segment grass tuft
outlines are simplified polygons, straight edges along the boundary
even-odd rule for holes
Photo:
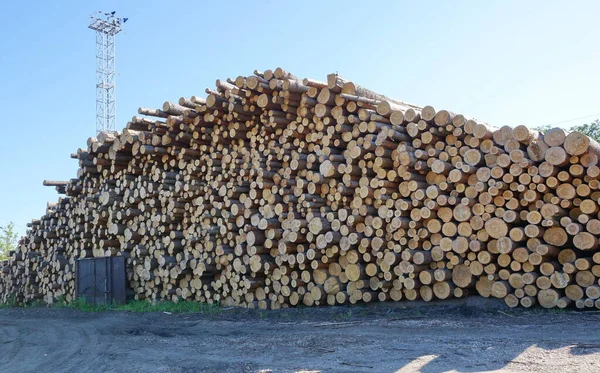
[[[20,306],[13,298],[5,304],[0,304],[0,309],[16,307],[29,308],[41,307],[73,309],[83,312],[105,312],[109,311],[142,313],[153,312],[184,313],[192,313],[221,314],[221,309],[219,304],[212,304],[184,301],[175,302],[169,301],[160,301],[152,302],[140,300],[136,300],[122,305],[115,304],[111,305],[104,305],[100,304],[96,305],[89,303],[83,298],[78,298],[67,304],[63,299],[58,299],[57,302],[49,306],[40,301],[34,301]]]
[[[183,313],[205,313],[216,314],[221,312],[221,307],[217,304],[212,304],[184,301],[176,302],[168,301],[156,302],[152,303],[147,301],[133,301],[123,305],[118,305],[111,308],[114,310],[132,312],[160,312]]]
[[[16,307],[18,306],[17,302],[15,297],[13,296],[14,297],[10,297],[7,303],[0,303],[0,309]]]
[[[120,305],[94,305],[87,302],[83,298],[79,298],[67,305],[59,306],[78,310],[84,312],[96,312],[115,311],[141,313],[152,312],[187,313],[199,313],[216,314],[220,313],[221,309],[218,304],[210,304],[185,301],[174,302],[170,301],[160,301],[152,302],[140,300],[132,301],[126,304]]]

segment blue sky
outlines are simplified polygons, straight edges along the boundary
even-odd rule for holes
[[[97,10],[114,11],[130,19],[117,40],[117,67],[118,127],[122,128],[139,106],[158,107],[166,100],[177,100],[180,96],[202,95],[206,87],[213,87],[215,79],[251,74],[254,69],[265,70],[281,66],[299,76],[324,79],[332,71],[378,92],[413,103],[447,109],[497,125],[542,125],[600,113],[600,54],[599,1],[429,1],[417,2],[395,1],[263,1],[191,2],[175,3],[164,1],[36,1],[4,2],[0,25],[0,98],[4,114],[0,152],[0,226],[13,220],[21,233],[27,222],[44,214],[46,202],[59,198],[53,188],[41,186],[44,179],[65,180],[76,176],[77,162],[68,157],[95,132],[94,32],[87,29],[89,15]],[[593,117],[562,124],[568,126],[589,122]]]

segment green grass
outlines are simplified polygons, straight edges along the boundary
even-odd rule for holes
[[[556,307],[552,308],[549,309],[540,307],[541,306],[535,306],[537,307],[532,307],[527,309],[523,308],[516,309],[515,308],[514,313],[523,312],[525,312],[533,314],[564,314],[569,313],[574,311],[579,311],[575,308],[560,308]],[[584,311],[585,312],[584,310],[578,310],[580,311]]]
[[[11,297],[8,302],[3,304],[1,302],[0,305],[0,309],[8,308],[17,307],[18,305],[16,301],[15,297]]]
[[[213,314],[220,313],[222,308],[217,304],[211,304],[195,302],[181,301],[176,303],[174,302],[158,302],[152,303],[145,301],[134,301],[123,305],[115,306],[114,309],[118,311],[139,312],[160,312],[183,313],[209,313]]]
[[[154,302],[142,301],[132,301],[126,304],[120,305],[115,304],[111,305],[96,305],[88,303],[83,298],[79,298],[66,305],[62,298],[48,308],[59,308],[74,309],[83,312],[104,312],[113,311],[142,313],[149,312],[189,313],[221,314],[221,309],[219,305],[185,301],[176,302],[168,301],[158,301]],[[16,307],[26,308],[45,307],[45,303],[38,301],[33,302],[22,305],[18,304],[14,299],[5,304],[0,304],[0,309]]]
[[[86,302],[85,299],[79,298],[69,304],[65,305],[59,303],[53,308],[69,308],[78,310],[84,312],[101,312],[110,311],[133,312],[137,313],[154,312],[185,313],[198,313],[217,314],[221,312],[221,307],[217,304],[210,304],[194,302],[184,301],[177,302],[167,301],[147,302],[149,301],[132,301],[126,304],[120,305],[115,304],[111,305],[94,305]]]

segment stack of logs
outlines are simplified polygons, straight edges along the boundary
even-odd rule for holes
[[[543,134],[523,126],[495,128],[452,112],[392,100],[331,73],[326,82],[299,78],[280,68],[216,82],[216,90],[206,90],[207,97],[182,98],[176,103],[166,102],[161,109],[142,108],[121,133],[101,133],[71,157],[79,160],[78,177],[67,182],[45,181],[66,196],[47,206],[47,214],[29,224],[30,229],[8,261],[0,263],[0,302],[42,300],[48,303],[74,300],[74,270],[77,258],[126,256],[129,283],[137,300],[186,300],[263,308],[383,301],[446,299],[476,294],[501,298],[510,306],[600,308],[600,254],[598,250],[600,182],[599,145],[582,134],[555,128]]]

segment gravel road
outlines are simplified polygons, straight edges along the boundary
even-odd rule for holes
[[[446,306],[426,305],[380,304],[373,306],[333,307],[271,311],[228,309],[209,314],[188,314],[172,315],[161,313],[138,314],[117,312],[87,313],[65,309],[0,309],[0,371],[5,372],[317,372],[554,372],[600,372],[600,313],[562,312],[539,310],[507,310],[502,307],[469,301]]]

